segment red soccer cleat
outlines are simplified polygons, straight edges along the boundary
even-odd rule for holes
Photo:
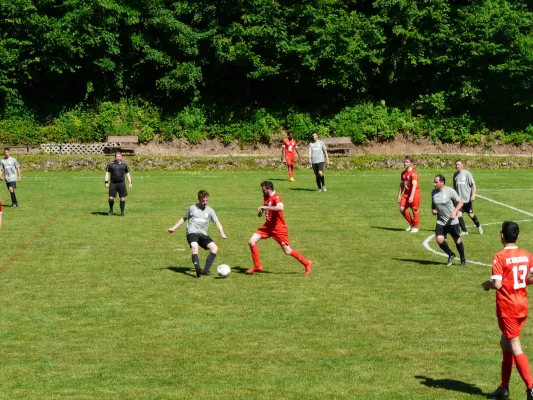
[[[308,261],[310,262],[305,266],[305,275],[310,275],[312,270],[312,263],[313,265],[312,261]]]
[[[246,271],[247,274],[254,274],[256,272],[262,272],[264,271],[263,267],[259,266],[261,267],[253,267],[247,270]]]

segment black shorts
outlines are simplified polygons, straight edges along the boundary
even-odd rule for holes
[[[208,246],[213,240],[208,236],[203,234],[197,233],[192,233],[186,235],[186,237],[190,247],[191,243],[196,242],[201,247],[206,250],[208,250]]]
[[[463,208],[462,206],[461,212],[466,213],[473,213],[473,202],[471,202],[465,203],[467,202],[463,203]]]
[[[17,187],[16,182],[16,181],[7,182],[6,180],[5,184],[6,182],[6,186],[9,190],[10,187],[15,188]]]
[[[117,191],[121,198],[126,197],[128,193],[127,192],[126,186],[124,181],[122,182],[110,183],[109,190],[109,197],[113,197],[112,198],[116,197]]]
[[[454,240],[460,237],[460,225],[458,224],[452,225],[448,225],[444,226],[439,224],[436,224],[435,232],[436,236],[442,236],[446,237],[447,234],[450,234]]]
[[[319,171],[324,171],[324,162],[320,162],[322,163],[318,163],[312,164],[312,167],[315,174],[318,174]]]

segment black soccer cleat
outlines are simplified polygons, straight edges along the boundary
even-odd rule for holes
[[[209,271],[204,271],[206,270],[202,271],[201,275],[202,273],[202,275],[211,277],[214,275]]]
[[[527,400],[533,400],[533,388],[529,388],[531,389],[527,389],[526,392]]]
[[[126,215],[123,213],[121,213],[120,216],[123,217]]]
[[[462,268],[466,267],[466,260],[461,260],[460,267],[464,267]]]
[[[106,215],[111,216],[113,215],[113,212],[112,211],[108,211],[108,214]]]
[[[19,204],[18,203],[14,203],[13,202],[12,207],[15,208],[19,207]]]
[[[505,388],[500,386],[495,390],[487,394],[487,398],[490,399],[505,399],[509,397],[509,392],[508,388]],[[532,392],[529,389],[528,394],[528,400],[529,398],[529,392]]]
[[[197,268],[196,270],[195,268],[196,273],[196,277],[199,278],[202,276],[202,272],[201,268]]]
[[[448,259],[446,266],[451,266],[453,262],[453,261],[456,257],[455,254],[453,254],[449,256]]]

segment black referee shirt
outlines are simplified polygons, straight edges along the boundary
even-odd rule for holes
[[[121,161],[119,162],[113,161],[108,164],[105,171],[110,173],[110,178],[112,183],[120,183],[125,181],[125,173],[130,172],[128,167],[126,163]]]

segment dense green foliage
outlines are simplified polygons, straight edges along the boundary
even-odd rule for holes
[[[158,135],[166,139],[183,136],[193,141],[216,136],[227,142],[236,138],[243,142],[270,141],[272,131],[286,125],[300,137],[317,128],[323,135],[350,136],[356,144],[372,138],[388,140],[403,130],[434,139],[476,144],[490,130],[500,129],[505,141],[531,141],[533,109],[533,4],[526,0],[339,0],[307,1],[254,0],[246,1],[210,0],[184,1],[144,0],[0,0],[0,141],[13,144],[71,140],[85,141],[102,140],[108,135],[137,133],[144,142]]]

